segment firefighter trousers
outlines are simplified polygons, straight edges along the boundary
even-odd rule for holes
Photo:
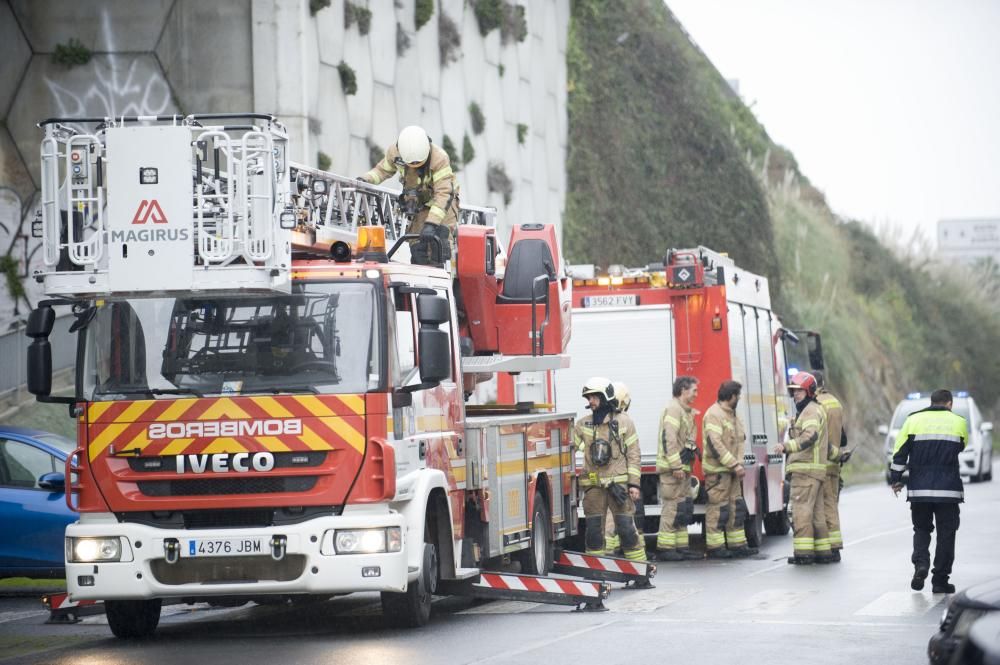
[[[687,549],[689,544],[687,527],[693,520],[693,500],[689,497],[690,487],[690,474],[686,472],[683,479],[674,478],[671,472],[659,474],[659,497],[662,508],[657,539],[657,550]]]
[[[747,543],[743,523],[746,517],[746,509],[741,496],[741,482],[731,472],[721,474],[706,474],[705,479],[707,502],[705,515],[706,535],[706,549],[710,551],[727,546],[730,550],[745,547]]]
[[[605,517],[605,549],[610,554],[621,547],[621,542],[614,519],[613,512],[609,509]],[[641,499],[634,502],[634,523],[641,542],[644,540],[644,536],[642,522],[641,507],[638,503],[643,500]]]
[[[843,543],[840,525],[839,508],[840,480],[840,469],[838,465],[835,471],[828,471],[824,484],[824,510],[831,549],[838,550],[843,548]]]
[[[633,520],[634,510],[633,501],[626,496],[625,501],[619,503],[607,487],[592,486],[586,488],[583,500],[583,506],[585,518],[585,550],[587,554],[600,555],[606,554],[604,523],[606,513],[610,512],[618,534],[625,558],[632,560],[645,560],[645,548],[639,537]]]
[[[801,558],[828,557],[831,553],[830,542],[827,529],[823,498],[824,480],[804,473],[793,473],[791,475],[791,495],[793,526],[793,545],[794,555]]]

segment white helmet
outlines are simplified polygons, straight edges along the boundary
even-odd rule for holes
[[[618,381],[614,381],[612,384],[618,405],[617,410],[623,412],[628,411],[631,400],[629,391],[625,383]]]
[[[401,130],[396,143],[401,159],[408,165],[415,166],[422,165],[428,158],[430,151],[430,140],[424,129],[418,126],[407,126]]]
[[[582,396],[585,397],[592,394],[600,395],[609,403],[614,399],[615,395],[614,387],[609,379],[602,377],[591,377],[585,383],[582,389]]]

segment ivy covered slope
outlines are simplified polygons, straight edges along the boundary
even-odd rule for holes
[[[945,387],[971,390],[992,418],[1000,391],[1000,355],[994,347],[1000,337],[1000,277],[936,264],[905,248],[888,249],[865,224],[838,219],[786,149],[775,144],[706,58],[693,46],[667,8],[657,0],[614,3],[574,1],[568,53],[570,144],[564,242],[569,261],[639,265],[661,259],[667,248],[704,245],[729,253],[739,264],[770,277],[776,310],[786,326],[822,331],[830,383],[847,404],[851,443],[859,448],[858,466],[881,467],[881,440],[876,426],[887,422],[895,403],[910,391]]]
[[[663,256],[668,248],[701,245],[730,248],[736,260],[754,271],[762,271],[776,264],[772,229],[765,194],[729,132],[734,116],[750,114],[717,76],[705,76],[703,57],[693,48],[661,2],[654,0],[614,3],[597,0],[577,0],[573,3],[568,50],[569,121],[568,188],[564,221],[566,254],[575,262],[643,264]],[[753,137],[753,143],[763,145],[763,137]]]

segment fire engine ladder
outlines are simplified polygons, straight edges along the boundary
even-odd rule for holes
[[[624,583],[628,587],[638,589],[654,588],[650,579],[656,575],[656,565],[648,561],[632,561],[624,558],[586,554],[577,552],[556,550],[552,572],[581,577],[585,579]]]
[[[397,192],[391,189],[298,164],[291,164],[292,204],[282,221],[282,226],[292,229],[292,243],[296,251],[327,254],[334,242],[341,241],[353,246],[359,226],[384,226],[387,243],[396,243],[407,233],[409,218],[400,207]],[[496,208],[461,205],[459,215],[459,224],[495,225]]]
[[[606,582],[514,573],[490,572],[482,572],[476,577],[465,580],[441,580],[438,585],[438,591],[443,594],[490,600],[511,600],[570,606],[574,606],[581,611],[606,611],[603,601],[610,595],[610,584]]]

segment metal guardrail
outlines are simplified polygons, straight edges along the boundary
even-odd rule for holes
[[[16,327],[0,334],[0,398],[4,397],[26,384],[27,378],[26,372],[27,350],[30,340],[25,334],[25,325],[20,324]],[[74,367],[76,356],[77,335],[69,333],[68,329],[74,318],[69,315],[56,317],[53,330],[49,338],[52,348],[53,372]]]

